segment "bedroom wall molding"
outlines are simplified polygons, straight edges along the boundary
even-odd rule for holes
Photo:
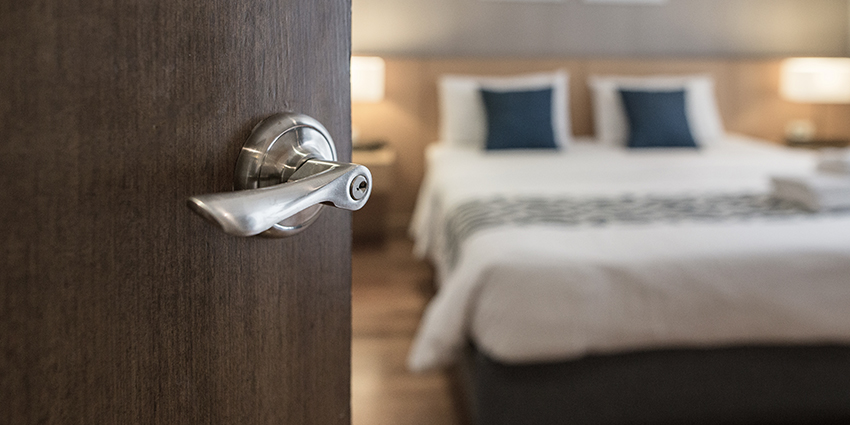
[[[667,3],[667,0],[583,0],[583,2],[593,4],[619,4],[642,5],[661,5]]]
[[[552,59],[502,58],[478,59],[435,57],[386,57],[386,97],[382,102],[373,104],[355,104],[352,109],[352,123],[363,129],[363,138],[386,140],[397,151],[396,188],[389,205],[390,226],[402,231],[408,223],[423,174],[425,146],[438,139],[437,78],[446,73],[488,75],[502,75],[563,69],[570,74],[570,107],[573,132],[577,135],[589,135],[593,133],[589,91],[586,77],[592,74],[627,75],[668,74],[711,74],[716,82],[718,103],[727,131],[742,133],[777,142],[783,141],[785,122],[797,118],[812,118],[823,132],[825,138],[850,138],[850,121],[842,118],[850,115],[850,105],[807,105],[788,102],[780,98],[779,85],[781,58],[741,59],[686,59],[574,58]]]
[[[484,2],[504,2],[508,3],[512,2],[519,3],[561,3],[567,0],[478,0]]]

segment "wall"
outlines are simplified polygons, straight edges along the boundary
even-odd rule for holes
[[[412,56],[487,56],[536,57],[615,56],[619,57],[674,56],[754,57],[800,55],[839,56],[850,52],[847,0],[668,0],[667,4],[638,6],[587,4],[580,0],[564,0],[558,3],[524,3],[471,0],[353,0],[353,51],[357,53]]]
[[[827,137],[850,137],[850,128],[842,124],[850,113],[847,107],[827,107],[789,104],[778,98],[778,58],[789,56],[844,56],[850,54],[850,0],[670,0],[661,6],[594,5],[578,0],[564,0],[554,3],[528,3],[470,0],[353,0],[352,50],[356,54],[375,54],[387,57],[387,100],[375,105],[354,104],[351,117],[365,139],[385,139],[398,151],[397,189],[391,202],[392,224],[397,227],[406,225],[423,173],[424,146],[437,138],[436,76],[442,72],[493,74],[567,67],[572,75],[573,129],[576,134],[592,134],[589,104],[581,76],[592,70],[611,73],[638,73],[711,72],[717,78],[722,112],[728,129],[780,141],[785,120],[800,117],[815,117]],[[534,58],[533,63],[517,59]]]

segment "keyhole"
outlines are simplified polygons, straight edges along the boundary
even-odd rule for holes
[[[369,183],[365,176],[361,175],[357,175],[351,183],[350,188],[350,192],[351,196],[354,200],[358,200],[362,199],[367,194],[368,188]]]

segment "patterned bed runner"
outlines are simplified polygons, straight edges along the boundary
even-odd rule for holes
[[[774,199],[765,194],[722,194],[718,195],[664,197],[656,196],[638,196],[626,195],[614,198],[563,198],[557,199],[535,198],[500,198],[485,200],[475,200],[462,204],[451,212],[446,221],[446,249],[450,268],[454,267],[461,243],[474,233],[483,229],[507,225],[517,226],[542,224],[558,226],[604,226],[610,224],[641,224],[663,222],[671,223],[689,221],[731,221],[812,216],[826,213],[814,213],[805,209],[798,203]],[[849,210],[829,214],[849,214]]]

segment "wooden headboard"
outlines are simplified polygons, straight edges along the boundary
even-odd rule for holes
[[[810,105],[789,103],[778,97],[780,58],[758,59],[544,59],[392,58],[386,59],[386,98],[378,104],[354,104],[352,108],[352,122],[364,139],[385,139],[397,152],[393,198],[390,203],[390,224],[395,227],[405,226],[412,210],[424,170],[424,147],[438,139],[437,81],[441,74],[507,75],[530,72],[564,69],[570,74],[570,105],[572,126],[574,135],[593,135],[591,103],[587,82],[588,75],[710,74],[714,77],[719,108],[727,131],[747,134],[778,143],[783,139],[784,126],[788,120],[804,118],[812,119],[818,127],[818,138],[850,138],[850,105]]]

